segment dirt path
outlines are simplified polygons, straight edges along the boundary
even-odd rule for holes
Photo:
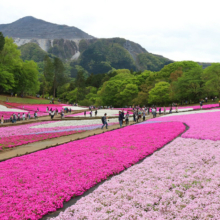
[[[106,132],[120,128],[118,123],[117,125],[115,125],[109,126],[109,129],[105,129],[105,127],[103,130],[99,129],[91,130],[66,136],[58,137],[59,138],[50,139],[42,141],[32,143],[20,146],[13,148],[11,148],[0,153],[0,161],[2,161],[15,157],[27,154],[34,152],[51,147],[52,147],[72,141],[85,138],[90,136]],[[149,119],[153,116],[149,115],[151,116],[147,116],[146,119]],[[134,124],[134,122],[130,122],[130,125]]]

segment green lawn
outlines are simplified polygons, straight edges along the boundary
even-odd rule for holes
[[[12,97],[8,97],[9,101],[9,102],[13,103],[17,103],[32,104],[49,104],[50,102],[51,101],[44,99],[46,100],[42,99],[34,99],[28,98]],[[6,96],[2,95],[0,95],[0,101],[6,101]],[[56,100],[55,103],[58,103]]]

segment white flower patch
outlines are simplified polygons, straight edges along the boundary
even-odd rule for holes
[[[104,116],[105,112],[107,115],[108,116],[116,116],[120,113],[118,112],[123,110],[116,110],[112,109],[114,110],[108,109],[99,109],[101,110],[97,110],[97,117]],[[82,115],[75,114],[77,115],[75,116],[71,116],[74,117],[84,117],[84,116],[83,112]],[[95,116],[95,111],[93,111],[92,114],[92,116]],[[130,114],[134,114],[133,113],[132,111],[128,111]],[[87,117],[88,117],[90,116],[87,112]],[[126,109],[125,111],[124,109],[125,114],[127,113]]]
[[[89,108],[85,108],[76,106],[63,106],[63,108],[67,108],[70,109],[71,108],[73,110],[87,110]]]
[[[0,105],[0,111],[5,112],[27,112],[27,111],[19,109],[11,108],[7,108],[6,106]]]
[[[172,114],[165,115],[160,117],[165,117],[176,116],[185,115],[196,114],[205,113],[212,112],[216,112],[220,111],[220,109],[214,109],[212,110],[201,110],[197,111],[183,112],[181,113],[177,113],[176,114],[174,110]],[[175,114],[173,114],[174,112]]]
[[[31,127],[32,128],[46,128],[57,127],[74,126],[87,125],[100,124],[101,126],[102,122],[101,119],[95,119],[93,120],[76,120],[64,121],[60,121],[52,123],[47,124],[43,124]],[[108,123],[117,122],[118,122],[118,118],[113,118],[115,119],[108,119]]]

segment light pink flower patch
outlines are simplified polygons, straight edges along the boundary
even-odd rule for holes
[[[62,206],[64,201],[68,201],[72,197],[81,195],[87,190],[109,176],[116,174],[131,166],[163,146],[172,140],[185,130],[185,126],[179,122],[172,122],[170,123],[159,123],[130,126],[80,140],[72,142],[48,149],[8,160],[0,163],[0,196],[1,200],[0,207],[0,219],[38,219],[49,212],[55,211]]]
[[[220,140],[220,112],[207,112],[209,113],[204,113],[185,115],[178,115],[167,117],[161,117],[154,119],[148,120],[151,121],[159,121],[163,122],[170,121],[177,121],[186,123],[189,127],[189,130],[185,132],[182,136],[183,137],[188,138],[203,139],[216,140]]]
[[[91,193],[77,201],[76,203],[53,220],[97,219],[105,220],[110,219],[118,219],[122,220],[135,219],[149,219],[153,220],[176,219],[180,220],[185,219],[189,220],[198,219],[220,219],[220,141],[201,140],[178,138],[139,164],[133,166],[121,174],[112,178],[104,183]]]

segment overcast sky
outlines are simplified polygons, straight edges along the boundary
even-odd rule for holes
[[[11,0],[9,1],[0,1],[0,24],[10,23],[14,21],[26,16],[32,16],[49,22],[74,26],[98,38],[122,37],[138,43],[148,51],[154,53],[159,54],[176,61],[185,60],[191,60],[205,62],[220,62],[220,1],[214,0],[150,0],[78,0],[40,0],[36,1],[24,0]]]

